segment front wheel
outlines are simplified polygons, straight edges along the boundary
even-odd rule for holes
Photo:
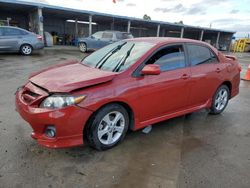
[[[128,129],[129,123],[129,116],[125,108],[122,106],[118,104],[111,104],[100,109],[91,119],[87,126],[86,137],[91,146],[98,150],[106,150],[111,148],[118,144],[119,142],[123,140]]]
[[[31,55],[33,50],[32,46],[28,44],[25,44],[20,47],[20,52],[24,55]]]
[[[230,94],[229,89],[226,85],[223,85],[219,87],[216,92],[214,96],[212,101],[212,105],[210,109],[211,110],[210,113],[213,114],[219,114],[224,111],[224,110],[226,107],[228,103]]]
[[[87,45],[85,43],[81,42],[80,44],[79,42],[79,50],[84,53],[87,52]]]

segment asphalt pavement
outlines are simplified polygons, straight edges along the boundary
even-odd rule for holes
[[[230,101],[225,111],[220,115],[209,115],[205,109],[188,115],[176,118],[153,125],[152,131],[147,135],[140,131],[129,132],[124,141],[116,147],[103,153],[86,146],[64,149],[48,149],[40,146],[30,136],[32,129],[19,115],[15,110],[14,94],[17,88],[26,82],[30,73],[64,61],[70,59],[75,59],[79,60],[85,56],[73,47],[58,47],[48,48],[31,56],[25,57],[18,54],[0,54],[0,188],[14,188],[75,187],[85,187],[89,188],[100,187],[105,187],[168,188],[176,187],[199,188],[231,188],[250,188],[250,81],[241,81],[240,94]],[[242,76],[250,63],[250,53],[236,54],[243,68]]]

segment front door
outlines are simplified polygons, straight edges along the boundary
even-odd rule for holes
[[[186,61],[185,54],[183,49],[183,45],[170,45],[172,46],[167,46],[161,49],[157,52],[150,58],[146,64],[157,64],[160,66],[161,72],[159,75],[148,75],[142,76],[138,78],[138,107],[140,114],[140,121],[141,123],[172,113],[179,111],[183,109],[187,106],[187,101],[189,93],[188,83],[190,75],[190,68],[186,66]]]

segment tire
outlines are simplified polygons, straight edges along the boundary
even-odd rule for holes
[[[225,85],[221,85],[217,90],[214,95],[212,101],[212,105],[210,109],[210,114],[219,114],[223,112],[227,105],[229,100],[230,94],[229,88]]]
[[[24,44],[20,47],[20,51],[22,55],[31,55],[33,51],[33,47],[31,45],[27,44]]]
[[[111,148],[115,146],[123,140],[125,136],[129,126],[129,117],[128,113],[124,107],[118,104],[111,104],[102,108],[95,113],[92,117],[87,125],[85,134],[88,142],[90,146],[98,150],[106,150]]]
[[[80,43],[79,44],[79,50],[83,53],[87,52],[87,47],[86,43],[82,42]]]

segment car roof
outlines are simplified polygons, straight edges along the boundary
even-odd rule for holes
[[[130,33],[122,31],[109,30],[105,30],[101,32],[107,32],[120,33],[125,33],[130,34]]]
[[[217,50],[214,47],[207,43],[202,41],[192,39],[182,38],[165,37],[140,37],[142,38],[137,38],[127,39],[124,41],[129,41],[142,42],[146,42],[151,43],[157,45],[161,45],[175,43],[191,43],[202,44],[208,46],[214,50]]]
[[[19,27],[13,26],[0,26],[0,28],[10,28],[22,30],[28,32],[29,32],[29,31]]]
[[[141,38],[126,39],[126,40],[138,42],[146,42],[155,44],[168,43],[180,43],[187,42],[204,43],[201,41],[199,41],[191,39],[181,38],[165,37],[139,37]]]

